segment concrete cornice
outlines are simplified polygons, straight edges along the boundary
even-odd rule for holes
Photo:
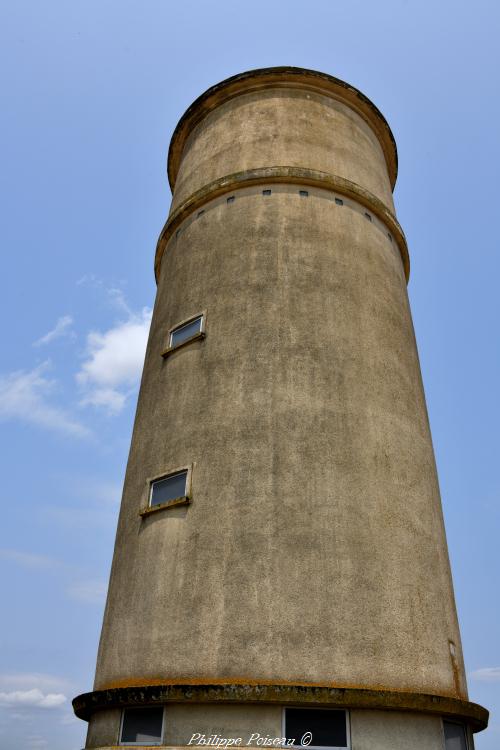
[[[169,217],[160,235],[157,245],[155,259],[155,277],[158,282],[163,254],[169,240],[185,219],[211,200],[228,193],[254,185],[265,184],[294,184],[314,187],[337,193],[353,199],[373,212],[387,227],[399,248],[407,282],[409,278],[410,265],[409,256],[405,235],[395,216],[375,195],[353,182],[339,176],[314,170],[287,166],[275,166],[244,171],[224,176],[210,183],[197,191],[182,203]]]
[[[95,711],[107,709],[171,703],[258,703],[321,706],[362,709],[407,711],[437,715],[466,721],[476,733],[487,727],[489,715],[488,711],[477,704],[452,697],[414,692],[405,692],[324,685],[276,684],[251,684],[243,682],[196,684],[160,684],[110,688],[80,695],[73,700],[74,713],[81,719],[88,720]]]
[[[174,190],[184,147],[187,139],[195,126],[215,108],[235,97],[268,88],[290,88],[314,91],[342,102],[358,113],[370,126],[380,142],[385,158],[392,189],[394,189],[397,177],[398,161],[396,142],[387,121],[379,110],[361,91],[341,80],[321,72],[295,67],[284,66],[251,70],[231,77],[211,87],[193,102],[178,122],[171,140],[168,157],[168,176],[171,189]]]

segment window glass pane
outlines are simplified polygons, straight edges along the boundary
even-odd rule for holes
[[[121,737],[120,741],[123,743],[137,743],[142,742],[157,743],[161,743],[162,739],[162,731],[163,707],[155,708],[124,709]]]
[[[445,746],[446,750],[467,750],[467,746],[465,733],[465,729],[463,725],[444,721]]]
[[[295,745],[300,745],[302,736],[308,732],[312,734],[311,746],[319,746],[341,748],[347,748],[347,737],[346,714],[344,710],[312,709],[300,709],[286,708],[285,713],[285,735],[287,739],[295,739]]]
[[[177,328],[171,332],[170,346],[172,347],[177,346],[200,332],[202,323],[202,316],[199,317]]]
[[[167,501],[186,496],[186,488],[187,470],[152,482],[150,506],[167,502]]]

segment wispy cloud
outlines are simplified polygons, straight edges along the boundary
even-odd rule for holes
[[[473,680],[487,682],[500,682],[500,667],[489,667],[485,668],[481,668],[470,673],[470,678]]]
[[[49,401],[49,397],[54,391],[57,385],[56,381],[48,378],[44,375],[50,367],[50,362],[46,361],[30,371],[17,371],[4,376],[0,376],[0,420],[15,419],[46,428],[74,437],[84,438],[90,436],[90,431],[74,419],[64,410]]]
[[[128,319],[132,319],[136,316],[129,306],[126,300],[123,290],[117,287],[112,287],[107,289],[108,298],[112,306],[116,308],[118,311],[123,312],[127,315]]]
[[[35,554],[9,549],[0,549],[0,559],[8,560],[20,566],[34,569],[59,567],[59,562],[47,556]]]
[[[55,327],[43,336],[34,342],[33,346],[38,347],[46,345],[54,340],[71,334],[71,329],[73,322],[73,317],[66,315],[59,318],[56,323]]]
[[[66,507],[62,505],[58,506],[50,505],[43,508],[44,517],[47,523],[56,523],[65,528],[74,532],[78,529],[83,530],[90,530],[101,529],[112,530],[116,527],[117,515],[117,510],[110,507],[105,508],[94,505],[88,508],[75,506]]]
[[[115,508],[120,502],[122,490],[122,482],[115,480],[109,480],[97,478],[91,478],[82,476],[76,479],[76,486],[73,491],[75,495],[85,500],[87,506],[89,503],[89,499],[98,506]]]
[[[82,476],[73,474],[60,473],[59,478],[59,485],[65,488],[64,501],[58,505],[52,504],[43,506],[42,510],[44,521],[49,524],[56,523],[68,529],[85,529],[92,534],[96,527],[110,530],[115,529],[122,489],[122,482]]]
[[[98,277],[93,274],[85,274],[77,280],[76,283],[77,286],[88,286],[92,287],[101,288],[105,285],[102,279]]]
[[[122,479],[108,479],[100,477],[83,476],[77,473],[60,472],[57,476],[57,480],[64,489],[65,506],[71,510],[75,508],[75,502],[80,503],[79,507],[95,512],[99,510],[116,512],[116,508],[120,503],[122,491]]]
[[[107,590],[107,586],[105,582],[97,580],[91,580],[89,581],[83,581],[72,584],[68,589],[68,593],[71,598],[87,604],[100,604],[104,602]]]
[[[27,553],[10,549],[0,549],[0,559],[7,560],[20,567],[32,570],[41,570],[48,571],[52,575],[56,575],[69,598],[87,604],[99,604],[104,602],[107,589],[107,583],[100,579],[86,578],[87,573],[78,565],[72,563],[54,559],[47,556]],[[42,689],[47,687],[47,676],[32,674],[34,675],[20,675],[19,679],[11,675],[0,675],[0,689],[14,688],[33,688]],[[79,528],[91,525],[91,519],[77,510],[72,511],[76,518],[69,517],[68,523],[77,523]],[[115,514],[110,514],[112,521],[115,522]],[[57,519],[57,514],[53,514]]]
[[[151,310],[145,308],[138,315],[131,312],[126,304],[122,293],[118,290],[109,290],[117,306],[127,314],[127,320],[121,322],[104,332],[90,332],[87,337],[87,357],[76,376],[77,382],[83,391],[82,405],[90,405],[103,408],[112,414],[117,414],[122,410],[129,395],[134,392],[140,378],[151,319]]]
[[[33,735],[27,738],[27,742],[29,743],[29,747],[33,750],[37,750],[40,748],[44,748],[48,746],[49,742],[45,739],[38,736]]]
[[[15,690],[27,690],[36,688],[44,692],[57,691],[69,691],[73,689],[73,683],[65,678],[58,676],[45,673],[31,672],[18,672],[16,673],[4,673],[0,674],[0,690],[4,691]]]

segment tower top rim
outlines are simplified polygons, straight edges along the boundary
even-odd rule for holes
[[[298,67],[281,66],[249,70],[226,79],[210,87],[191,104],[180,119],[171,138],[168,156],[168,176],[170,187],[174,190],[185,144],[194,127],[218,106],[238,96],[269,88],[297,88],[315,91],[331,97],[346,104],[359,114],[371,127],[380,142],[385,158],[392,190],[395,186],[398,169],[398,158],[396,142],[387,120],[373,102],[358,89],[344,81],[322,72]]]

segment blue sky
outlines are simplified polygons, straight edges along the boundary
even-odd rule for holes
[[[499,544],[499,352],[498,235],[499,7],[496,2],[315,0],[262,2],[126,0],[3,0],[0,15],[0,74],[2,95],[0,196],[3,280],[1,300],[0,423],[3,516],[0,543],[2,599],[0,674],[0,750],[77,750],[83,746],[85,725],[71,716],[70,697],[91,688],[120,495],[151,308],[154,300],[153,258],[156,241],[167,214],[170,194],[165,173],[169,136],[183,111],[207,86],[246,69],[275,65],[296,65],[325,71],[358,86],[385,113],[399,145],[400,169],[395,195],[398,216],[408,238],[412,263],[410,294],[437,459],[471,698],[492,710],[491,728],[475,739],[478,750],[492,750],[500,745]]]

